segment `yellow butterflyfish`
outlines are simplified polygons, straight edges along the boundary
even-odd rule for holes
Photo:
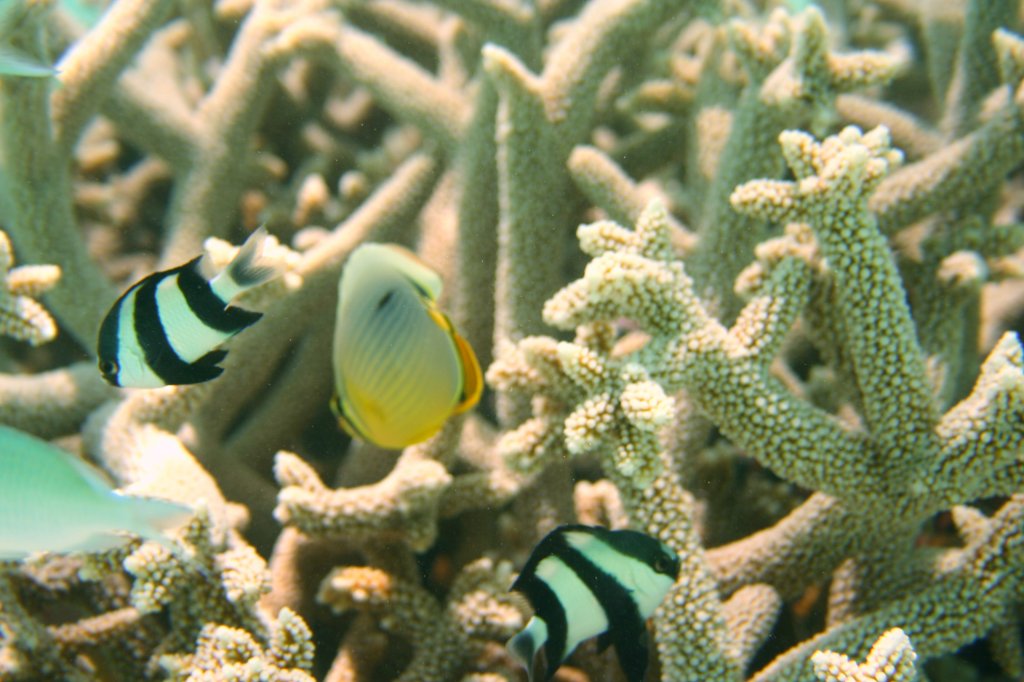
[[[480,398],[483,377],[475,353],[436,304],[442,288],[441,277],[410,251],[396,245],[370,243],[359,246],[350,256],[341,277],[333,349],[336,394],[331,405],[342,427],[351,435],[386,448],[397,449],[423,441],[435,434],[449,417],[471,408]]]

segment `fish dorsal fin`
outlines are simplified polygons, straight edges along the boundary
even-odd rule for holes
[[[76,456],[60,448],[55,447],[61,454],[72,468],[79,474],[92,490],[101,495],[107,495],[111,492],[113,485],[105,473],[96,467]]]
[[[130,508],[135,517],[143,520],[157,530],[164,531],[176,528],[189,519],[193,514],[191,507],[178,502],[161,498],[147,497],[117,491],[113,494]]]
[[[29,458],[35,458],[63,464],[73,471],[91,490],[101,495],[110,495],[113,486],[107,475],[100,469],[70,452],[47,441],[14,428],[0,425],[0,446],[6,451],[18,452]]]
[[[453,414],[459,414],[473,407],[479,401],[483,387],[483,376],[478,360],[472,348],[464,338],[453,330],[452,335],[459,357],[462,368],[463,386],[459,402],[453,410]]]
[[[442,290],[442,281],[439,275],[417,255],[413,252],[401,246],[394,244],[382,244],[383,249],[382,255],[400,272],[413,283],[416,288],[427,294],[429,299],[435,301],[440,297]]]
[[[133,533],[146,540],[155,541],[170,549],[174,547],[163,532],[172,530],[182,525],[192,517],[194,511],[184,504],[160,498],[146,497],[114,491],[113,495],[123,506],[132,525],[123,530]]]

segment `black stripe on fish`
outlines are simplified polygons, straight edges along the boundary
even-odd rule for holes
[[[639,532],[630,530],[623,530],[613,531],[598,527],[578,526],[574,529],[587,532],[611,547],[619,553],[648,565],[654,571],[670,577],[674,580],[678,576],[679,568],[678,557],[674,555],[668,556],[662,551],[660,544],[655,541],[651,537]]]
[[[99,367],[106,381],[114,385],[118,385],[117,379],[120,336],[119,331],[122,306],[126,293],[118,299],[102,322],[99,333],[97,346]]]
[[[178,268],[167,271],[168,275],[177,274],[177,285],[192,312],[206,327],[230,334],[236,333],[255,323],[262,317],[261,313],[230,306],[215,294],[208,281],[198,271],[200,256]]]
[[[568,627],[566,610],[557,595],[547,583],[535,574],[536,567],[541,559],[547,558],[547,553],[539,557],[536,550],[510,589],[523,593],[534,608],[535,617],[543,621],[547,629],[547,638],[544,646],[547,663],[547,668],[544,674],[544,680],[550,679],[561,664],[566,652]],[[532,679],[532,660],[530,662]]]
[[[564,532],[556,536],[550,552],[557,558],[584,583],[601,606],[608,624],[608,636],[615,648],[623,671],[631,682],[642,682],[647,667],[648,653],[645,620],[632,596],[631,590],[623,585],[618,578],[604,570],[583,552],[567,543]],[[585,532],[600,541],[604,539],[585,526],[568,526],[563,530]]]
[[[161,321],[156,295],[159,283],[168,276],[175,274],[175,269],[147,277],[141,282],[135,296],[134,319],[134,331],[145,356],[146,363],[152,371],[166,383],[179,385],[199,383],[215,378],[221,374],[223,370],[215,364],[224,358],[224,351],[212,351],[192,363],[188,363],[179,357],[171,345]]]
[[[607,622],[607,630],[598,637],[599,649],[614,644],[622,668],[630,682],[642,682],[647,666],[648,654],[646,620],[651,614],[641,609],[654,609],[644,603],[644,590],[632,583],[630,563],[642,563],[654,573],[667,576],[669,585],[678,576],[679,558],[656,539],[642,533],[627,530],[613,531],[604,528],[578,525],[565,525],[553,530],[537,545],[511,589],[524,593],[535,610],[537,618],[547,623],[545,613],[572,620],[582,610],[577,605],[561,603],[565,596],[557,593],[567,574],[574,576],[592,595]],[[544,648],[548,661],[548,680],[564,660],[579,642],[566,642],[568,621],[562,620],[560,642],[549,639]],[[536,576],[540,565],[547,560],[554,562],[555,570],[546,579]],[[580,536],[590,538],[583,543],[573,539]],[[620,577],[615,571],[626,571]],[[516,642],[518,648],[525,642]]]

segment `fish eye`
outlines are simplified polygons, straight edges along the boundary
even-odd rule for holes
[[[672,572],[672,561],[668,557],[660,556],[655,561],[654,568],[656,572],[666,574]]]
[[[115,375],[118,372],[119,368],[116,362],[111,360],[100,360],[99,364],[99,368],[102,374],[109,376]]]

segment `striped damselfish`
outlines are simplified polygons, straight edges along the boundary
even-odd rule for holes
[[[157,541],[170,548],[170,541],[161,531],[181,524],[193,514],[188,507],[166,500],[123,495],[115,492],[98,471],[70,453],[45,441],[10,427],[0,426],[0,560],[20,560],[38,552],[98,552],[122,545],[132,536]]]
[[[552,530],[535,548],[511,589],[523,593],[534,609],[534,615],[523,630],[509,640],[508,649],[525,667],[531,681],[548,680],[582,641],[597,635],[599,651],[613,644],[623,671],[630,682],[643,682],[648,659],[646,622],[679,576],[679,560],[674,551],[654,538],[639,532],[580,525],[565,525]]]
[[[262,314],[231,306],[230,302],[241,293],[276,276],[279,270],[263,256],[264,244],[270,238],[262,227],[251,234],[230,263],[212,279],[203,276],[202,255],[181,266],[152,274],[133,285],[116,301],[101,325],[98,342],[99,368],[107,382],[115,386],[153,388],[168,385],[195,384],[216,378],[224,371],[218,364],[226,355],[226,351],[217,349],[223,342],[259,320]]]
[[[479,399],[482,388],[481,369],[473,351],[465,339],[456,332],[447,316],[436,307],[442,284],[439,276],[410,251],[396,245],[367,243],[352,252],[340,279],[333,353],[336,392],[331,405],[342,427],[351,435],[386,448],[396,449],[425,440],[436,433],[450,416],[471,408]]]

